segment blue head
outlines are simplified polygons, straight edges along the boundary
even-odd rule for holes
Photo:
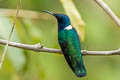
[[[59,29],[60,30],[61,30],[70,25],[70,20],[68,16],[64,14],[61,14],[53,13],[49,11],[44,10],[43,12],[49,13],[50,14],[56,17],[58,23]]]

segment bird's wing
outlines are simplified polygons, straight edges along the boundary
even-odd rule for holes
[[[83,63],[82,56],[80,48],[80,43],[79,38],[75,29],[74,28],[70,30],[65,30],[60,33],[62,34],[58,36],[59,40],[59,43],[61,48],[66,60],[67,60],[67,61],[69,65],[73,71],[77,76],[81,77],[86,75],[86,71]]]

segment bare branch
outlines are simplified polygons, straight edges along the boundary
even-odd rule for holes
[[[9,45],[9,46],[16,47],[16,48],[20,48],[33,51],[38,52],[45,52],[54,53],[61,54],[62,53],[60,49],[57,49],[44,47],[41,45],[40,44],[40,43],[34,45],[24,44],[15,42],[11,42],[10,40]],[[116,49],[118,50],[106,51],[92,51],[82,50],[82,54],[84,55],[88,55],[101,56],[99,55],[103,56],[116,55],[120,55],[120,49]],[[0,39],[0,44],[5,45],[7,42],[7,40],[4,40]]]
[[[9,46],[20,48],[33,51],[38,52],[46,52],[57,53],[61,53],[61,50],[57,49],[49,48],[44,47],[41,45],[40,44],[40,43],[33,45],[25,44],[13,42],[10,41],[9,44]],[[8,41],[4,40],[0,39],[0,44],[1,44],[5,45],[7,42]]]
[[[120,20],[111,9],[103,0],[94,0],[102,9],[103,7],[103,9],[113,20],[120,28]]]

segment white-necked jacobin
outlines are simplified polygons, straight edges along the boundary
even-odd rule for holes
[[[82,77],[86,75],[86,69],[85,69],[83,61],[81,52],[80,43],[79,37],[75,29],[71,26],[69,17],[67,15],[63,14],[59,14],[55,13],[45,10],[42,11],[50,14],[56,17],[58,24],[58,41],[62,51],[67,62],[71,68],[74,73],[79,77]]]

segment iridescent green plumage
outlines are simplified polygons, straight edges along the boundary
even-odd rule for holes
[[[79,37],[75,29],[73,28],[72,27],[70,23],[69,17],[63,14],[58,14],[50,12],[45,10],[44,12],[46,12],[56,17],[56,18],[58,22],[58,41],[60,46],[65,58],[67,61],[67,62],[71,68],[74,73],[79,77],[82,77],[86,75],[86,70],[83,63],[82,56],[80,48],[80,44]]]
[[[74,28],[70,30],[62,30],[58,32],[58,40],[61,48],[65,57],[65,58],[67,61],[70,67],[72,68],[73,72],[75,72],[76,75],[80,77],[85,76],[86,75],[86,71],[84,65],[83,64],[82,55],[80,49],[79,37],[78,36]]]

